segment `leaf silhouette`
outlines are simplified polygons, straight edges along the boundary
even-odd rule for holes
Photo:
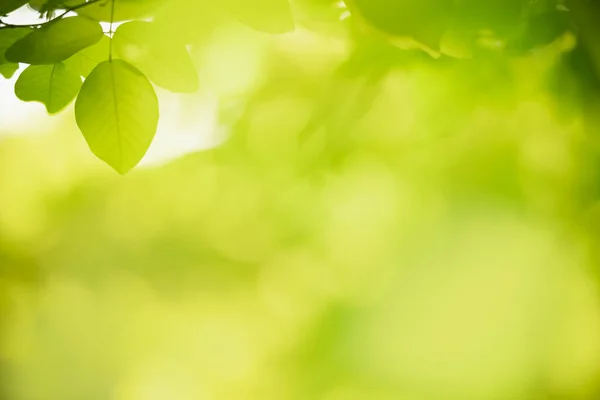
[[[18,69],[19,65],[15,63],[9,63],[7,64],[0,64],[0,74],[6,78],[6,79],[10,79]]]
[[[2,2],[0,2],[0,16],[5,15],[27,4],[28,0],[2,0]]]
[[[43,103],[46,107],[48,113],[53,114],[57,113],[64,109],[77,95],[82,84],[81,77],[76,73],[68,68],[62,63],[58,63],[51,65],[32,65],[25,69],[19,77],[15,85],[15,93],[18,98],[24,101],[35,101]]]
[[[174,43],[168,40],[164,40],[157,34],[153,23],[141,21],[132,21],[119,26],[113,38],[115,51],[122,58],[137,68],[157,85],[174,92],[189,93],[197,91],[199,86],[197,73],[185,46],[179,43]]]
[[[11,47],[14,43],[25,36],[29,34],[34,30],[28,27],[21,27],[19,28],[4,28],[0,29],[0,65],[9,62],[5,56],[7,49]]]
[[[97,43],[78,52],[71,57],[65,60],[64,62],[67,67],[73,70],[83,77],[87,77],[96,66],[100,63],[108,60],[110,48],[111,40],[108,36],[104,35]]]
[[[159,115],[157,96],[150,82],[141,72],[123,60],[114,60],[101,63],[94,69],[85,81],[75,104],[75,119],[92,152],[99,158],[108,164],[121,174],[125,174],[140,162],[155,136]]]
[[[85,18],[76,16],[62,19],[34,31],[16,41],[6,52],[6,60],[13,62],[21,62],[34,65],[49,64],[60,62],[72,56],[81,50],[98,42],[103,36],[102,26],[98,23]]]

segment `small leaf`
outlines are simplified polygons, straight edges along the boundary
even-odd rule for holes
[[[65,108],[76,96],[82,84],[81,77],[76,73],[70,70],[62,63],[58,63],[53,65],[32,65],[23,71],[15,84],[15,93],[18,98],[24,101],[36,101],[45,104],[48,114],[56,114]]]
[[[0,3],[0,16],[5,15],[27,4],[28,0],[2,0]]]
[[[163,39],[156,31],[153,22],[134,21],[120,25],[113,37],[115,51],[122,58],[137,68],[157,85],[174,92],[189,93],[197,91],[199,86],[197,73],[185,46],[182,44]]]
[[[7,64],[1,64],[0,67],[0,74],[3,75],[6,79],[10,79],[18,69],[19,68],[19,64],[15,63],[9,63]]]
[[[155,136],[159,115],[157,96],[151,84],[143,74],[123,60],[114,60],[101,63],[94,69],[84,83],[75,104],[75,115],[77,123],[92,152],[121,174],[125,174],[140,162]]]
[[[293,31],[295,27],[289,0],[258,0],[254,1],[240,0],[222,0],[223,8],[233,17],[242,23],[256,30],[273,34],[280,34]]]
[[[100,41],[93,45],[82,50],[66,60],[64,62],[66,66],[76,72],[83,77],[87,77],[96,66],[102,62],[107,61],[109,55],[111,39],[104,34]]]
[[[27,35],[31,33],[33,29],[27,27],[23,27],[15,28],[6,27],[4,28],[0,28],[0,64],[8,63],[5,57],[6,50],[12,46],[15,42]]]
[[[86,18],[76,16],[59,20],[34,31],[28,35],[15,42],[6,52],[6,59],[13,62],[20,62],[37,65],[44,64],[53,64],[64,60],[72,56],[83,49],[96,43],[102,38],[103,34],[102,28],[99,23],[90,20]]]

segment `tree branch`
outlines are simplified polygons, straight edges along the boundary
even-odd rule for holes
[[[56,17],[50,20],[41,23],[33,24],[12,24],[4,22],[0,17],[0,29],[9,28],[18,28],[22,27],[37,28],[50,24],[56,21],[62,19],[66,15],[71,12],[73,12],[93,4],[109,0],[92,0],[73,6],[64,9],[65,11]]]

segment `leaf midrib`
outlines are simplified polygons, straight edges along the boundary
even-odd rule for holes
[[[122,143],[121,145],[121,133],[119,117],[118,110],[117,98],[116,83],[114,71],[114,64],[111,59],[109,62],[109,67],[111,79],[111,83],[113,96],[113,105],[114,109],[116,126],[117,140],[117,145],[119,156],[119,161],[123,169]]]

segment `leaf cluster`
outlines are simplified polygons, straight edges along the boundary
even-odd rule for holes
[[[7,15],[24,6],[38,12],[43,22],[29,25],[13,25],[0,18],[0,74],[10,78],[22,63],[28,66],[15,83],[15,93],[20,100],[43,102],[49,114],[57,114],[75,100],[75,119],[92,152],[120,173],[125,174],[140,162],[153,140],[159,119],[159,107],[154,85],[178,93],[193,93],[201,87],[197,73],[186,46],[202,24],[198,13],[226,15],[260,31],[278,35],[294,30],[296,25],[318,20],[342,27],[362,38],[369,37],[397,46],[421,49],[430,54],[457,57],[472,57],[479,51],[499,48],[512,54],[520,54],[551,43],[567,32],[579,34],[584,22],[574,17],[581,16],[586,21],[596,15],[598,7],[588,0],[350,0],[343,2],[328,0],[224,0],[213,4],[182,0],[4,0],[0,5],[0,16]],[[100,22],[110,22],[110,29],[106,33]],[[112,25],[118,21],[123,22],[113,33]],[[596,33],[593,24],[588,30],[588,35]]]

